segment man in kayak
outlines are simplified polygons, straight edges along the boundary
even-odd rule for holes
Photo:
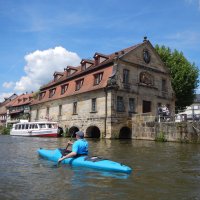
[[[79,131],[75,133],[76,135],[76,140],[73,144],[71,141],[69,141],[67,146],[70,145],[72,145],[72,152],[71,152],[68,154],[62,157],[58,160],[59,163],[63,160],[67,158],[75,157],[78,156],[83,155],[87,155],[88,153],[88,143],[84,138],[84,133],[81,131]]]

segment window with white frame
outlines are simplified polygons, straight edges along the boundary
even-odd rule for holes
[[[81,86],[82,87],[84,79],[81,79],[76,81],[76,86],[75,90],[77,91],[80,90]]]
[[[44,97],[46,93],[47,92],[42,92],[40,93],[39,94],[39,100],[42,100]]]
[[[103,72],[95,74],[94,75],[94,85],[96,85],[100,84],[101,81],[103,76]]]
[[[61,85],[61,95],[62,95],[66,92],[68,88],[68,84],[63,84],[65,85]]]
[[[49,98],[53,97],[55,93],[56,89],[54,88],[55,89],[50,89],[49,92]]]

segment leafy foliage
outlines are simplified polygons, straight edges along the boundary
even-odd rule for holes
[[[37,99],[40,92],[40,90],[39,90],[35,92],[34,91],[33,98],[36,99]]]
[[[168,47],[156,45],[155,48],[164,63],[169,69],[171,75],[172,81],[172,86],[176,96],[176,111],[181,110],[182,110],[187,106],[191,105],[193,103],[195,96],[195,89],[197,89],[199,81],[198,79],[198,75],[199,71],[197,67],[194,63],[192,64],[185,58],[182,52],[178,52],[176,49],[173,51]]]
[[[4,135],[9,135],[10,133],[10,131],[12,127],[11,126],[5,127],[6,126],[1,126],[0,129],[1,134]]]
[[[155,139],[155,141],[160,142],[167,142],[167,139],[165,138],[165,134],[162,130],[161,132],[159,132]]]

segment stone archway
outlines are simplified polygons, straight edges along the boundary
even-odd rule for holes
[[[87,128],[86,131],[86,136],[90,138],[100,138],[101,135],[100,130],[97,126],[91,126]]]
[[[69,134],[70,138],[72,136],[74,139],[76,137],[75,133],[80,130],[78,129],[80,128],[75,127],[77,126],[72,126],[69,130]]]
[[[130,128],[128,127],[123,127],[120,129],[119,138],[120,139],[131,139],[132,137],[132,133]]]

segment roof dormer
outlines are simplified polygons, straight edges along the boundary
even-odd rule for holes
[[[66,66],[68,67],[64,68],[64,72],[65,70],[67,72],[67,76],[69,76],[73,74],[78,71],[78,68],[76,67],[70,66]]]
[[[23,99],[23,103],[24,102],[28,99],[24,97]]]
[[[107,56],[103,54],[97,53],[97,51],[94,55],[95,65],[97,65],[103,62],[108,59],[108,56]]]
[[[29,100],[30,102],[33,98],[34,97],[29,96]]]
[[[92,60],[86,59],[82,59],[81,62],[81,70],[83,71],[88,68],[91,67],[94,63],[94,61]]]
[[[63,75],[63,73],[61,72],[54,72],[54,76],[53,74],[54,78],[54,81],[56,81],[62,77]]]

